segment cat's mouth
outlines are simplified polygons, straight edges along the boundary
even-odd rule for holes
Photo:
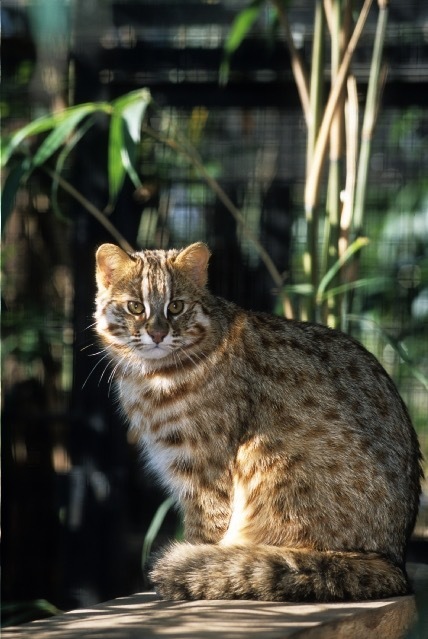
[[[144,358],[149,359],[160,359],[172,354],[173,350],[171,347],[163,343],[158,344],[154,343],[149,345],[144,345],[143,354]]]

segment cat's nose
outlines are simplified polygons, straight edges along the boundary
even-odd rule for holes
[[[168,331],[163,329],[153,329],[149,328],[148,327],[147,332],[152,339],[152,341],[156,344],[158,344],[162,342],[168,333]]]

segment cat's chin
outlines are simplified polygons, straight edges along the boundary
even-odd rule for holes
[[[148,348],[144,349],[142,356],[144,360],[160,360],[166,358],[172,354],[172,351],[161,346],[153,346],[152,348]]]

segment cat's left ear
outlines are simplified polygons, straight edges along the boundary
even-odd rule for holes
[[[207,278],[207,269],[210,256],[210,252],[207,246],[201,242],[198,242],[191,245],[180,252],[173,263],[200,287],[206,286]]]
[[[112,244],[103,244],[98,249],[96,253],[96,279],[99,288],[108,288],[114,280],[117,273],[122,273],[132,262],[130,256],[123,250],[117,246]]]

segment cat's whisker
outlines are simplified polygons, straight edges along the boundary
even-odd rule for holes
[[[86,345],[80,348],[80,352],[82,352],[94,346],[94,342],[91,343]],[[104,348],[103,350],[105,350]]]
[[[119,384],[119,388],[120,392],[122,390],[124,381],[125,381],[128,369],[129,368],[131,364],[131,360],[128,360],[124,369],[122,372],[121,379],[120,377]],[[126,358],[124,356],[123,358],[126,362]]]
[[[97,321],[94,322],[83,329],[84,330],[86,331],[92,328],[97,325]]]
[[[104,353],[107,353],[109,349],[105,348],[94,353],[90,353],[89,352],[88,357],[94,357]]]
[[[101,363],[102,361],[106,359],[109,355],[107,352],[93,367],[85,380],[82,386],[82,390],[85,387],[89,379],[96,369]]]
[[[126,371],[130,364],[129,361],[127,363],[126,356],[123,356],[116,364],[110,374],[108,379],[109,387],[109,393],[114,379],[114,377],[116,373],[121,366],[123,366],[123,363],[126,362],[124,373],[122,373],[122,378],[123,378]]]
[[[204,364],[204,358],[199,355],[200,354],[194,353],[191,356],[184,347],[180,347],[180,351],[184,353],[189,360],[196,366],[199,362],[194,360],[199,360],[200,363]]]
[[[98,386],[100,386],[102,380],[105,374],[109,367],[113,362],[114,361],[112,357],[108,362],[104,368],[102,373],[98,381]]]
[[[108,379],[109,388],[108,392],[108,396],[110,396],[112,386],[113,380],[114,382],[114,377],[118,368],[119,368],[120,362],[118,362],[114,367],[111,372]]]

